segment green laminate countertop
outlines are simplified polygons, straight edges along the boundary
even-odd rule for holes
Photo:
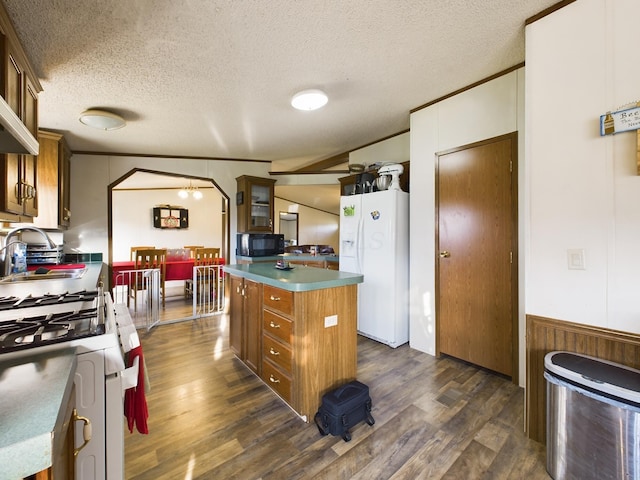
[[[72,392],[76,365],[75,348],[67,348],[24,358],[9,360],[0,360],[0,480],[13,480],[23,478],[52,466],[53,431],[64,421],[64,415]]]
[[[87,270],[80,278],[74,279],[54,279],[13,282],[0,283],[0,296],[12,296],[23,297],[29,295],[37,296],[49,293],[77,292],[83,290],[95,290],[99,282],[104,275],[103,270],[106,272],[106,265],[100,261],[95,263],[85,263],[83,267]],[[60,265],[55,268],[59,270],[65,265]],[[47,268],[47,265],[43,265],[42,268]],[[108,283],[103,279],[104,285]]]
[[[271,263],[261,263],[228,265],[223,267],[224,271],[232,275],[238,276],[283,289],[296,292],[318,290],[362,283],[364,275],[333,270],[295,265],[292,270],[283,270],[275,269],[275,261]]]
[[[308,261],[324,261],[339,263],[339,256],[334,254],[326,255],[297,254],[290,253],[271,256],[262,256],[258,257],[242,256],[236,255],[237,260],[253,263],[274,262],[278,260],[284,260],[289,261],[293,260]]]

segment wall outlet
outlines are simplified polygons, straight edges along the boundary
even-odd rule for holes
[[[338,316],[336,315],[332,315],[324,318],[324,324],[325,328],[335,326],[337,326],[338,322]]]
[[[584,249],[568,249],[567,252],[568,268],[574,270],[586,270],[585,259],[585,254]]]

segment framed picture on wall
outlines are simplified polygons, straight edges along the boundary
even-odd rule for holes
[[[153,225],[155,228],[168,229],[181,229],[188,228],[189,224],[188,217],[188,210],[179,206],[164,205],[153,207]]]

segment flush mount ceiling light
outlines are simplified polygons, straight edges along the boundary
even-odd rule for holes
[[[309,111],[318,109],[324,106],[328,101],[328,97],[323,91],[315,89],[300,91],[292,97],[291,104],[293,107],[299,110],[305,110]]]
[[[192,186],[191,181],[189,185],[189,186],[181,189],[177,192],[179,197],[184,199],[188,198],[190,194],[192,195],[194,199],[198,200],[202,198],[203,196],[202,192],[199,191],[197,187]]]
[[[102,110],[91,109],[82,113],[79,119],[82,124],[102,130],[115,130],[124,127],[126,124],[125,120],[120,116],[116,114]]]

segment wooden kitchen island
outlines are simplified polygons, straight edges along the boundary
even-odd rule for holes
[[[322,395],[346,382],[356,379],[357,365],[357,284],[363,281],[363,275],[325,269],[297,266],[290,270],[277,270],[274,263],[227,265],[223,270],[229,275],[230,295],[230,346],[234,353],[297,413],[306,423],[311,420],[320,405]]]

